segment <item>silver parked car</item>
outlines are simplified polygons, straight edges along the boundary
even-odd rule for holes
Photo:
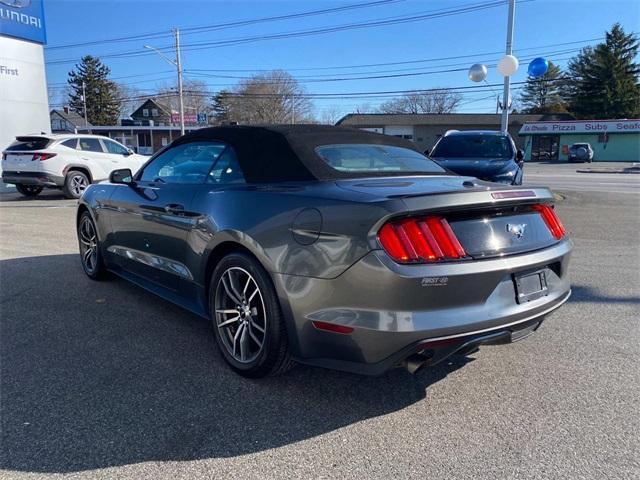
[[[433,365],[455,353],[466,354],[485,344],[509,343],[535,332],[545,317],[564,303],[570,295],[568,267],[571,244],[553,208],[553,194],[546,188],[502,185],[453,174],[418,152],[411,141],[332,126],[292,126],[233,126],[202,129],[179,138],[152,158],[134,176],[127,168],[113,172],[109,182],[89,186],[80,200],[77,213],[77,229],[82,265],[89,278],[99,279],[107,269],[212,321],[216,341],[228,365],[242,375],[256,377],[282,372],[295,362],[376,375],[401,364],[413,372],[424,365]]]
[[[594,153],[593,149],[589,143],[574,143],[569,147],[568,158],[568,162],[586,162],[590,163],[593,161]]]

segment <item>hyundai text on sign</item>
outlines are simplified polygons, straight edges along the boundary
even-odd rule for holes
[[[0,35],[12,37],[44,44],[46,43],[46,36],[43,6],[42,0],[0,0]]]

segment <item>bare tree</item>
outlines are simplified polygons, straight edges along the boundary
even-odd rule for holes
[[[280,70],[257,75],[241,81],[230,91],[225,90],[218,93],[213,100],[213,108],[218,122],[256,123],[302,123],[312,121],[313,105],[296,79],[287,72]]]
[[[53,106],[58,109],[68,105],[68,98],[72,91],[71,86],[67,85],[63,87],[49,87],[48,92],[49,104]]]
[[[119,105],[119,114],[120,118],[128,118],[142,102],[143,97],[139,89],[130,85],[120,83],[116,83],[117,91],[117,97],[116,99]]]
[[[382,113],[406,113],[410,114],[429,113],[441,114],[454,112],[462,99],[461,95],[458,93],[446,88],[439,88],[441,89],[427,90],[419,92],[408,93],[400,97],[392,99],[381,104],[378,110]]]
[[[200,80],[186,79],[183,82],[183,100],[185,113],[211,113],[211,108],[210,101],[211,93],[206,83]],[[175,84],[172,84],[159,87],[157,96],[162,103],[177,112],[179,109],[179,102],[178,89]]]
[[[343,117],[342,110],[341,108],[335,105],[332,105],[322,110],[320,117],[320,123],[325,124],[331,125],[335,125],[339,119]]]
[[[375,109],[371,106],[371,104],[367,102],[367,103],[360,104],[355,107],[355,113],[360,114],[374,113]]]

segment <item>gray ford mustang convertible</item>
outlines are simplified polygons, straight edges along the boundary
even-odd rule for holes
[[[256,378],[284,371],[295,362],[375,375],[402,364],[412,372],[425,365],[433,365],[453,354],[469,354],[483,344],[504,344],[523,338],[537,329],[545,316],[563,304],[571,294],[567,269],[572,245],[552,207],[553,197],[548,189],[498,185],[452,174],[418,152],[411,142],[389,136],[328,126],[233,126],[202,129],[181,137],[155,155],[134,175],[128,170],[114,170],[109,182],[89,186],[80,200],[77,215],[77,229],[83,270],[94,280],[109,270],[212,321],[215,338],[223,357],[236,372]]]

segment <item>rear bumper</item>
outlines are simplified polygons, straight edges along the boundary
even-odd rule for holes
[[[571,248],[569,239],[537,252],[480,261],[432,265],[397,265],[381,251],[371,252],[340,276],[331,280],[275,274],[276,287],[290,316],[296,359],[303,363],[369,374],[379,374],[419,352],[418,346],[427,341],[461,339],[449,342],[450,355],[477,337],[498,334],[503,337],[523,328],[530,322],[537,324],[569,298],[570,288],[567,270]],[[516,303],[513,274],[539,268],[547,269],[547,295],[523,304]],[[317,330],[311,323],[315,320],[350,327],[354,332],[346,335]]]
[[[28,172],[2,171],[2,182],[10,184],[17,184],[56,187],[62,187],[64,184],[64,177],[44,172]]]

